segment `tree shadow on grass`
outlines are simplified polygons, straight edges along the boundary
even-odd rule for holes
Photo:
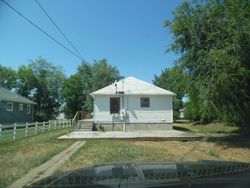
[[[225,145],[229,147],[233,147],[246,148],[250,149],[250,132],[242,129],[238,129],[240,130],[236,130],[230,133],[228,133],[223,136],[214,136],[208,137],[207,141],[210,142],[212,142],[221,145]]]
[[[206,141],[215,143],[219,145],[223,145],[229,147],[247,148],[250,149],[250,133],[249,129],[248,131],[244,129],[238,129],[228,133],[228,131],[219,130],[217,131],[213,131],[208,134],[207,137]],[[194,131],[182,126],[173,126],[173,129],[176,130],[192,133],[194,133]],[[215,136],[214,135],[214,134],[219,134]]]
[[[173,125],[173,129],[176,130],[188,132],[193,132],[193,131],[187,128],[181,126],[177,126]]]

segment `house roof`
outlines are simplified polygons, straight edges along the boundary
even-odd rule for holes
[[[154,85],[130,76],[121,80],[116,83],[117,87],[117,92],[124,91],[124,95],[169,95],[171,96],[176,95],[173,92],[163,89]],[[97,95],[112,95],[116,94],[116,87],[114,84],[110,84],[112,85],[107,86],[92,93],[90,95],[94,96]]]
[[[29,104],[38,104],[26,98],[19,95],[13,93],[7,89],[0,87],[0,101],[2,100],[4,101],[15,102]]]

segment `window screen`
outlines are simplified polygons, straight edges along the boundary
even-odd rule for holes
[[[19,111],[23,111],[23,104],[19,104]]]
[[[150,107],[150,98],[148,97],[143,97],[140,99],[141,105],[142,108],[146,107]]]
[[[7,111],[13,111],[13,103],[11,102],[7,102]]]

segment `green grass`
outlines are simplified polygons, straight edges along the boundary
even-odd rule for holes
[[[210,134],[233,134],[239,130],[239,127],[235,126],[232,126],[220,123],[213,123],[205,125],[193,125],[190,123],[186,123],[184,124],[180,123],[178,124],[174,124],[174,129],[179,130],[186,131],[194,133],[199,133],[207,135]]]
[[[187,142],[175,141],[129,141],[107,140],[90,140],[81,148],[77,152],[71,156],[70,160],[65,163],[58,169],[57,174],[91,165],[114,162],[123,162],[128,161],[137,163],[150,162],[177,162],[188,161],[211,160],[222,160],[233,161],[250,162],[250,152],[248,149],[244,149],[235,147],[227,147],[221,146],[211,142],[203,142],[191,141]]]
[[[66,129],[61,129],[53,131],[42,133],[24,138],[23,137],[18,140],[7,143],[1,143],[0,146],[0,187],[5,187],[7,186],[24,175],[28,172],[33,168],[43,163],[55,155],[62,151],[75,141],[67,141],[57,140],[57,137],[72,131],[73,128],[64,128]]]
[[[54,174],[59,174],[62,172],[96,164],[114,162],[119,162],[129,161],[137,163],[146,162],[193,161],[204,160],[224,160],[233,161],[250,162],[250,145],[248,141],[244,146],[241,141],[233,140],[233,142],[227,142],[220,137],[219,137],[221,144],[210,140],[202,141],[191,141],[187,142],[175,141],[130,141],[108,140],[90,140],[75,153],[71,156],[70,160],[65,162]],[[31,169],[41,164],[70,145],[74,141],[68,141],[56,140],[57,137],[70,131],[73,128],[68,128],[66,129],[59,129],[54,131],[42,133],[35,136],[31,136],[26,138],[22,138],[15,142],[4,143],[0,144],[0,187],[5,187],[26,173]],[[175,125],[175,128],[195,134],[212,135],[220,135],[224,137],[236,134],[239,129],[236,127],[228,126],[216,123],[217,124],[203,125],[179,124]]]
[[[218,142],[208,139],[201,141],[190,141],[186,142],[176,141],[130,141],[108,140],[90,140],[71,157],[57,172],[58,173],[76,169],[97,164],[113,162],[129,161],[137,163],[148,162],[165,162],[176,161],[174,162],[187,161],[212,160],[241,161],[239,162],[250,162],[250,145],[243,146],[241,145],[235,145],[232,143],[242,143],[235,141],[228,143],[223,139],[235,134],[240,128],[217,123],[216,124],[204,125],[178,124],[174,126],[180,130],[195,134],[199,134],[207,136],[218,137],[223,144],[218,144]]]
[[[132,141],[104,140],[90,140],[71,157],[69,161],[68,161],[62,166],[60,170],[64,171],[79,168],[88,165],[96,164],[113,162],[122,161],[131,161],[135,162],[146,161],[153,161],[156,159],[160,160],[164,153],[166,158],[170,158],[173,156],[165,151],[150,149],[143,145],[134,145]]]
[[[61,124],[59,128],[58,124],[56,128],[51,125],[50,127],[50,129],[48,124],[47,123],[44,127],[44,130],[42,126],[38,126],[36,129],[33,125],[33,127],[29,127],[27,132],[27,136],[26,136],[25,132],[25,128],[24,127],[20,128],[17,128],[16,131],[15,140],[17,140],[22,139],[27,137],[32,136],[42,133],[44,133],[48,131],[54,131],[52,130],[62,129],[62,125]],[[9,129],[1,132],[0,139],[0,143],[4,143],[13,142],[13,129]]]

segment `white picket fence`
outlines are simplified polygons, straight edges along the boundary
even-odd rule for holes
[[[15,123],[10,125],[4,125],[0,124],[0,142],[15,141],[19,138],[25,137],[38,134],[39,133],[45,133],[43,132],[54,130],[64,128],[71,127],[75,124],[74,123],[72,120],[73,119],[64,119],[60,120],[53,120],[46,122],[38,122],[19,124]]]

